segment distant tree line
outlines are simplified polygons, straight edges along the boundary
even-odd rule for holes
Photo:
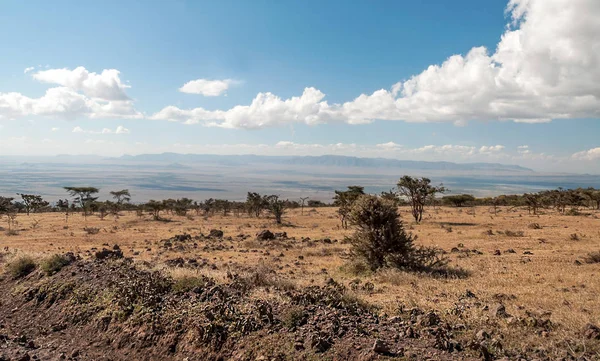
[[[302,197],[297,200],[282,199],[277,195],[267,195],[248,191],[245,202],[211,198],[201,201],[197,201],[187,198],[154,200],[134,205],[129,189],[124,189],[109,192],[113,200],[98,201],[99,189],[94,187],[63,187],[70,198],[61,199],[52,205],[39,194],[17,193],[18,199],[0,196],[0,218],[4,217],[8,223],[9,229],[14,225],[17,214],[22,213],[29,215],[44,212],[64,212],[67,223],[71,213],[80,212],[86,217],[95,213],[101,218],[111,215],[118,218],[120,211],[135,211],[140,216],[150,214],[156,221],[165,215],[187,216],[193,214],[206,217],[218,214],[225,216],[233,215],[238,217],[242,215],[253,217],[272,216],[278,224],[282,223],[284,215],[288,209],[300,208],[303,215],[305,206],[310,208],[330,206],[337,206],[342,228],[347,228],[350,214],[355,201],[365,194],[364,187],[353,185],[344,190],[336,190],[331,204]],[[397,182],[396,187],[386,192],[382,192],[378,197],[397,206],[409,206],[413,217],[417,223],[421,221],[425,207],[442,205],[457,207],[489,206],[495,214],[501,206],[516,207],[526,207],[530,213],[537,214],[542,209],[555,209],[562,214],[575,213],[582,208],[600,209],[600,190],[595,188],[557,189],[519,195],[502,195],[494,197],[477,198],[469,194],[459,194],[436,197],[449,191],[442,185],[432,185],[430,179],[404,176]]]

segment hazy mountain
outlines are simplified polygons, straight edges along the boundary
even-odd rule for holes
[[[422,170],[481,171],[493,171],[534,172],[530,169],[520,166],[495,163],[460,163],[401,160],[382,158],[363,158],[347,156],[330,155],[318,156],[270,156],[248,155],[225,155],[191,154],[163,153],[159,154],[126,155],[115,159],[127,161],[182,164],[201,163],[213,163],[223,165],[237,165],[260,164],[318,166],[385,168],[392,168]]]

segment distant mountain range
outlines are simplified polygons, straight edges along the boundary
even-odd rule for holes
[[[523,172],[534,172],[530,169],[520,166],[495,163],[462,163],[401,160],[382,158],[365,158],[333,155],[313,156],[273,156],[251,155],[226,155],[192,154],[163,153],[157,154],[125,155],[111,160],[139,162],[166,163],[173,167],[179,167],[184,168],[186,164],[203,163],[208,163],[233,166],[238,165],[261,164],[292,165],[334,167],[392,168],[422,170],[473,171],[500,171]]]

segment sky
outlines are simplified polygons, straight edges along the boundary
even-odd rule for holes
[[[0,155],[97,154],[107,156],[166,152],[228,154],[303,155],[339,154],[352,156],[459,162],[491,162],[522,165],[540,170],[600,174],[600,0],[533,0],[315,1],[128,1],[15,1],[0,1]]]

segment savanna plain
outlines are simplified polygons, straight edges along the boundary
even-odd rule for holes
[[[354,227],[342,228],[336,206],[287,210],[280,225],[269,216],[253,217],[246,215],[163,214],[159,221],[148,215],[126,210],[106,217],[58,212],[19,214],[12,232],[0,234],[0,360],[61,359],[86,360],[164,359],[183,360],[369,360],[373,359],[456,360],[481,359],[600,360],[600,277],[600,211],[590,210],[570,216],[548,208],[533,214],[523,207],[437,207],[426,207],[422,222],[415,223],[407,206],[398,208],[405,229],[417,237],[414,244],[441,248],[452,272],[433,274],[385,268],[374,271],[355,262],[347,237],[354,233]],[[31,263],[24,275],[19,277],[18,263]]]

